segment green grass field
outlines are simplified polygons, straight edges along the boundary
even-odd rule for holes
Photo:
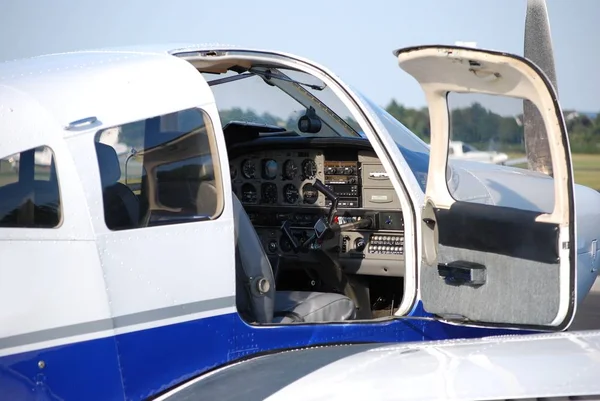
[[[576,183],[600,190],[600,154],[573,154],[573,160],[575,179]]]
[[[575,178],[576,183],[598,190],[600,190],[600,154],[574,154],[572,155]],[[525,157],[525,154],[509,153],[509,157],[512,159]]]

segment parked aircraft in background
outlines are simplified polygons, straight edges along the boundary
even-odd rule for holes
[[[470,145],[460,141],[450,141],[449,148],[449,157],[452,159],[458,159],[481,162],[497,164],[504,164],[508,159],[508,154],[494,151],[481,151]]]

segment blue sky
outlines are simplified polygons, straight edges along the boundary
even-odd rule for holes
[[[456,41],[476,41],[479,46],[522,54],[526,0],[375,0],[369,1],[347,0],[305,0],[301,2],[272,2],[177,0],[162,1],[156,0],[1,0],[0,5],[0,61],[47,53],[98,47],[164,42],[225,43],[287,51],[315,60],[328,67],[377,103],[385,105],[393,98],[408,106],[420,107],[425,104],[424,97],[415,81],[399,69],[392,52],[396,48],[425,43],[452,44]],[[555,52],[559,91],[563,108],[587,111],[600,111],[600,0],[547,0]]]

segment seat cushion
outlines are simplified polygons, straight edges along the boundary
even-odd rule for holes
[[[275,297],[275,311],[273,321],[275,323],[306,322],[319,322],[342,321],[349,320],[355,318],[356,310],[354,302],[346,296],[334,293],[305,292],[297,291],[277,291]]]

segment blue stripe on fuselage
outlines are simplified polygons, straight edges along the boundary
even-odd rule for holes
[[[400,319],[386,322],[316,325],[287,325],[267,327],[257,327],[249,326],[233,313],[93,340],[0,358],[0,395],[6,400],[103,400],[140,400],[158,393],[183,381],[215,367],[249,355],[270,350],[302,347],[308,345],[350,342],[397,342],[478,337],[517,332],[460,327],[433,321]],[[38,365],[43,360],[43,369]]]

